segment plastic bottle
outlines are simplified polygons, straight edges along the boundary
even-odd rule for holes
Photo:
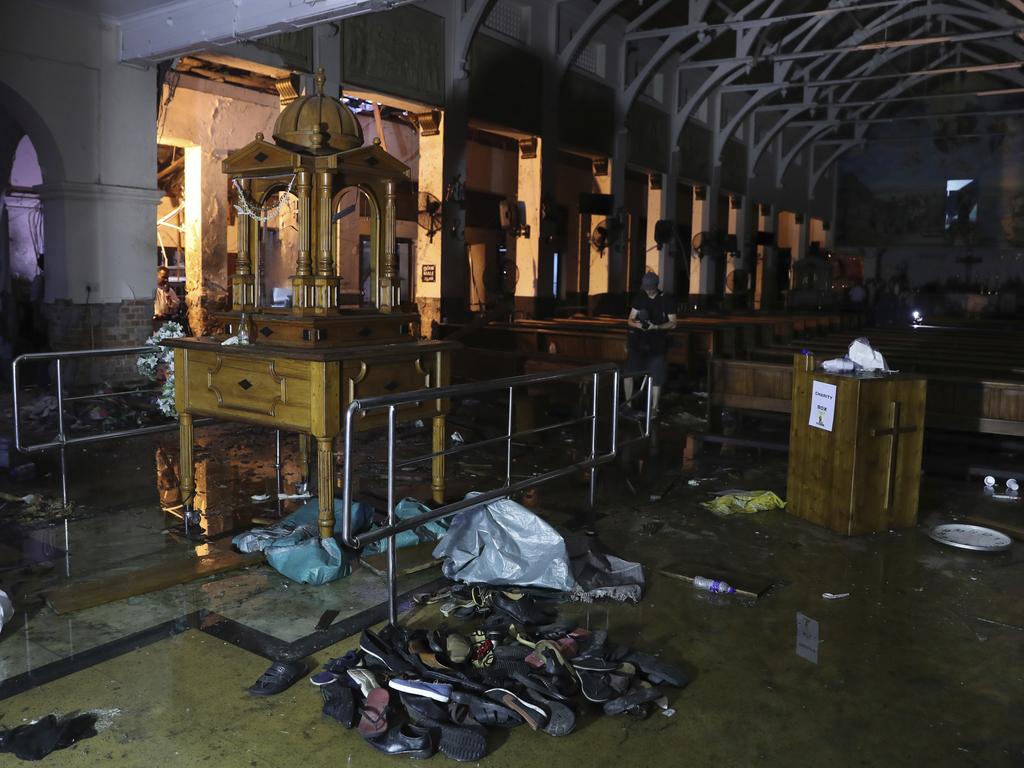
[[[2,631],[4,625],[10,620],[14,613],[14,608],[12,603],[6,592],[0,589],[0,631]]]
[[[735,589],[727,583],[723,581],[696,576],[693,580],[694,588],[720,594],[731,594],[735,592]]]

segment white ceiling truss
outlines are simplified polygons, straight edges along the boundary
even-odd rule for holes
[[[883,115],[910,102],[948,99],[954,96],[992,97],[992,104],[1023,94],[1024,0],[831,0],[817,4],[766,0],[732,3],[733,11],[720,0],[655,0],[627,23],[623,46],[644,42],[658,44],[630,79],[620,72],[617,114],[626,115],[656,72],[667,72],[675,81],[665,102],[670,114],[670,145],[675,147],[687,123],[707,104],[715,118],[726,104],[730,108],[724,120],[710,120],[715,130],[712,161],[719,162],[727,142],[745,126],[748,139],[748,172],[752,175],[768,147],[777,146],[776,184],[780,184],[788,168],[801,153],[811,148],[808,175],[809,193],[832,164],[849,148],[865,143],[869,126],[890,120]],[[599,0],[569,45],[558,52],[560,65],[565,69],[612,15],[632,0]],[[905,93],[921,83],[953,78],[962,73],[983,73],[1006,81],[1006,86],[953,94],[946,92]],[[728,33],[735,48],[719,59],[700,55]],[[685,23],[653,28],[650,23],[666,11],[685,10]],[[834,25],[843,18],[855,20],[857,28],[836,43]],[[904,71],[886,71],[887,65],[903,66],[914,52],[930,52],[924,66],[917,60]],[[699,73],[704,79],[689,92],[680,86],[687,72]],[[890,79],[893,85],[865,98],[864,84],[880,85]],[[835,139],[836,132],[852,124],[853,138]],[[817,164],[813,146],[832,150]],[[768,72],[760,83],[751,77]],[[1005,114],[1005,109],[976,114]]]

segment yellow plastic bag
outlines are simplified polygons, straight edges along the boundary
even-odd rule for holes
[[[746,492],[738,492],[722,495],[702,504],[703,507],[720,516],[725,516],[740,513],[751,513],[773,509],[780,509],[785,507],[785,502],[774,493],[770,491],[748,491]]]

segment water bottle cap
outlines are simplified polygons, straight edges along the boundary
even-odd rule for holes
[[[994,487],[996,483],[995,477],[989,475],[984,478],[984,484],[988,487]]]
[[[1020,488],[1017,480],[1013,478],[1007,479],[1006,485],[1007,489],[1012,491],[1016,491]]]

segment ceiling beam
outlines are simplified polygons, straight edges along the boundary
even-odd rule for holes
[[[748,64],[752,65],[769,61],[793,61],[807,59],[820,59],[832,56],[861,52],[870,52],[891,49],[973,41],[1013,36],[1024,31],[1024,24],[1001,29],[976,32],[882,41],[828,49],[770,54],[757,58],[752,56],[715,60],[681,62],[676,66],[681,69],[711,69],[723,63]]]
[[[749,19],[728,19],[722,22],[710,23],[700,23],[647,30],[628,31],[625,37],[627,41],[656,38],[664,38],[679,32],[690,34],[701,32],[708,33],[733,30],[758,30],[779,24],[802,20],[833,17],[840,14],[887,7],[904,6],[915,3],[927,2],[930,0],[880,0],[857,5],[838,6],[821,10],[793,13],[776,16],[765,16]]]
[[[1017,95],[1024,94],[1024,87],[957,92],[945,92],[856,101],[781,103],[757,106],[758,112],[781,111],[798,108],[805,109],[820,109],[865,107],[883,103],[891,103],[963,97],[991,97]]]
[[[771,83],[743,83],[726,85],[721,88],[723,93],[754,91],[768,89],[777,91],[807,87],[821,87],[890,79],[899,79],[915,76],[928,77],[959,73],[980,73],[1024,68],[1024,59],[1008,62],[955,66],[932,70],[916,70],[905,72],[874,74],[815,80],[794,80]]]
[[[930,120],[945,118],[956,118],[970,116],[980,116],[997,117],[1019,115],[1024,114],[1024,108],[1021,109],[998,110],[984,111],[986,110],[917,115],[900,115],[885,117],[853,117],[845,118],[839,117],[833,118],[833,122],[847,124],[878,124],[896,122]],[[821,121],[791,121],[787,127],[794,128],[814,128],[821,126]]]
[[[360,14],[390,9],[417,0],[323,0],[300,2],[293,0],[215,0],[179,0],[172,3],[118,18],[120,42],[119,59],[124,62],[151,63],[184,54],[282,32],[293,31],[320,23]]]

